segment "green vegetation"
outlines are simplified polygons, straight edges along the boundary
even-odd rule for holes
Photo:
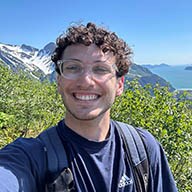
[[[150,131],[162,144],[166,152],[171,168],[180,191],[184,192],[188,192],[192,190],[192,143],[192,119],[191,102],[185,99],[186,95],[181,95],[179,100],[174,97],[174,93],[169,92],[167,88],[157,86],[153,88],[149,85],[142,87],[135,82],[131,82],[127,83],[128,88],[122,96],[117,98],[112,110],[112,118],[117,120],[126,122],[135,126],[143,127]],[[0,133],[0,148],[21,136],[28,137],[35,136],[44,129],[57,123],[64,115],[65,111],[61,99],[57,94],[56,88],[56,84],[47,82],[40,83],[38,80],[31,79],[23,74],[14,74],[6,68],[0,65]]]
[[[15,74],[4,67],[0,65],[0,103],[0,147],[6,144],[20,136],[34,136],[44,129],[53,125],[56,124],[59,119],[63,118],[64,114],[64,109],[61,100],[56,91],[56,84],[51,84],[47,82],[41,82],[35,79],[29,79],[29,76],[24,75],[20,73],[19,74]]]

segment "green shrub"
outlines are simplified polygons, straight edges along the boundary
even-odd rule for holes
[[[0,65],[0,91],[0,111],[5,114],[7,114],[6,118],[1,118],[5,120],[4,125],[10,117],[14,119],[13,121],[9,122],[9,127],[5,127],[4,129],[1,129],[1,141],[3,137],[4,143],[0,142],[0,147],[1,147],[18,137],[23,136],[27,136],[29,137],[37,135],[40,131],[57,123],[59,119],[63,118],[65,111],[61,99],[58,95],[56,91],[56,84],[54,83],[50,84],[49,82],[41,82],[35,79],[31,79],[27,76],[21,73],[17,74],[13,73],[7,68]],[[8,131],[11,126],[12,131]],[[10,136],[9,138],[5,136],[5,134]]]

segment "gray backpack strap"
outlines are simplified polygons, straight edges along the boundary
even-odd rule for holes
[[[133,169],[133,172],[136,183],[137,191],[142,192],[146,192],[148,187],[149,171],[149,166],[147,153],[142,139],[140,135],[136,129],[132,126],[121,122],[115,121],[113,121],[118,129],[121,135],[125,148],[127,158]]]
[[[48,129],[47,129],[40,134],[39,137],[43,142],[47,150],[47,155],[48,169],[50,173],[55,173],[60,172],[63,168],[68,167],[67,155],[60,138],[57,132],[56,126]]]
[[[47,152],[47,158],[48,176],[47,183],[45,187],[45,191],[48,192],[56,192],[61,191],[65,192],[69,191],[74,188],[74,180],[73,175],[70,169],[68,164],[67,155],[57,131],[57,127],[56,126],[48,129],[42,132],[38,137],[44,144],[45,147]]]

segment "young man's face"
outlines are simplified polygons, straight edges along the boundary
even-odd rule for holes
[[[76,75],[76,70],[74,74],[70,72],[71,76],[66,72],[67,75],[58,75],[57,79],[58,85],[58,90],[62,97],[64,104],[66,108],[66,119],[73,121],[74,119],[83,120],[91,120],[103,116],[109,116],[110,107],[111,107],[114,101],[116,96],[122,94],[123,90],[124,77],[118,79],[115,75],[115,67],[111,66],[116,62],[115,56],[110,52],[105,54],[94,44],[87,46],[80,44],[75,44],[67,47],[64,52],[62,56],[62,60],[70,60],[69,67],[65,69],[66,71],[76,69],[77,67],[73,65],[73,60],[75,62],[84,69],[80,75]],[[105,73],[101,67],[100,69],[100,64],[110,70]]]

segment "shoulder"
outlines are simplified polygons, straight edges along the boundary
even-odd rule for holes
[[[157,140],[152,134],[145,129],[141,128],[134,127],[131,125],[125,123],[112,120],[112,122],[117,129],[118,130],[123,130],[124,134],[129,135],[130,135],[129,132],[130,130],[131,132],[132,137],[134,133],[134,136],[138,135],[135,133],[138,132],[143,141],[148,157],[149,160],[152,166],[157,163],[154,162],[159,162],[156,160],[159,160],[161,155],[162,150],[160,143]],[[128,127],[129,131],[126,131]],[[138,143],[139,142],[136,142],[136,146]],[[164,154],[164,153],[162,154],[163,156]],[[134,130],[136,129],[137,131]],[[127,138],[129,139],[128,136]]]
[[[44,147],[42,142],[37,138],[19,138],[17,139],[3,148],[2,150],[6,152],[7,151],[11,151],[16,152],[16,151],[20,152],[18,151],[29,154],[31,153],[32,155],[34,151],[38,152],[42,152],[44,150],[43,146]]]
[[[146,147],[148,152],[150,153],[154,151],[154,150],[157,151],[159,150],[160,144],[156,138],[148,131],[146,129],[140,128],[136,128],[138,132],[142,138],[144,143]]]
[[[146,149],[147,152],[150,165],[150,171],[151,177],[150,175],[151,181],[150,186],[149,186],[152,190],[150,191],[164,191],[166,188],[166,191],[174,191],[174,192],[178,191],[171,171],[164,150],[162,146],[154,136],[146,130],[145,130],[141,128],[137,128],[138,131],[143,139]]]
[[[152,166],[154,163],[158,163],[162,157],[162,156],[166,156],[165,155],[164,151],[160,143],[150,132],[145,129],[141,128],[136,128],[139,133],[143,139],[144,144],[146,148],[147,153],[149,158],[149,160],[151,163]]]
[[[0,168],[1,166],[0,174],[9,179],[12,183],[9,187],[9,189],[14,186],[17,185],[24,188],[27,191],[35,191],[37,185],[40,189],[41,187],[41,182],[44,182],[45,178],[46,166],[46,154],[44,150],[44,147],[40,140],[36,138],[18,138],[18,139],[4,147],[4,148],[0,150]],[[3,185],[2,181],[1,183],[0,181],[0,187]],[[19,182],[22,181],[22,183]]]
[[[125,134],[129,133],[125,130],[129,129],[131,132],[133,136],[134,133],[134,136],[138,132],[143,141],[145,146],[146,146],[146,148],[149,153],[155,150],[158,150],[159,146],[159,143],[153,135],[145,129],[141,128],[135,127],[129,124],[117,121],[112,120],[111,123],[112,121],[113,127],[114,125],[117,129],[118,130],[122,130]],[[134,130],[136,129],[137,131]]]
[[[5,159],[7,163],[9,161],[15,163],[24,163],[25,165],[32,166],[37,166],[38,168],[37,164],[43,164],[44,160],[45,162],[46,155],[46,151],[44,148],[44,146],[41,140],[37,138],[19,138],[17,139],[0,150],[0,159],[3,159],[3,164]]]
[[[41,141],[37,138],[18,138],[13,142],[9,144],[0,150],[0,165],[5,165],[9,166],[9,163],[20,165],[24,164],[26,166],[35,168],[36,166],[38,169],[39,165],[36,164],[40,164],[43,165],[46,157],[45,152],[44,146]]]
[[[148,157],[152,172],[157,174],[161,174],[159,172],[161,169],[163,172],[167,172],[169,173],[171,172],[169,166],[166,155],[162,146],[158,140],[149,132],[148,131],[141,128],[137,128],[138,131],[143,139],[144,145],[145,145],[148,156]]]
[[[164,191],[164,189],[168,189],[165,191],[177,191],[173,177],[165,154],[163,149],[160,143],[150,132],[145,129],[141,128],[136,128],[137,131],[141,137],[143,141],[148,157],[149,163],[150,179],[149,186],[150,190],[148,191]],[[133,126],[129,125],[127,127],[133,128]]]

